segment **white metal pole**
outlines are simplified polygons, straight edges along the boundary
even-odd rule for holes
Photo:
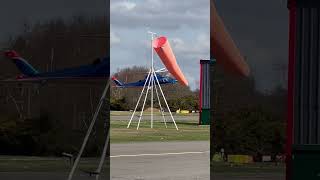
[[[145,89],[147,82],[147,81],[149,78],[151,74],[151,69],[150,69],[145,82],[142,90],[139,97],[133,113],[132,114],[132,115],[128,124],[127,128],[129,128],[131,123],[136,111],[139,104],[141,98]]]
[[[137,129],[138,131],[140,124],[140,123],[143,113],[146,101],[150,87],[151,77],[150,75],[148,85],[145,97],[142,108],[138,122]],[[148,81],[148,79],[145,80]]]
[[[155,76],[157,83],[158,86],[162,95],[164,100],[169,112],[173,122],[177,130],[178,130],[178,128],[172,114],[167,102],[161,87],[159,82],[157,76]],[[155,75],[155,72],[154,73]]]
[[[77,167],[81,157],[86,145],[90,135],[95,123],[98,116],[100,110],[105,100],[106,95],[109,88],[110,83],[109,79],[108,81],[103,92],[96,110],[94,116],[88,129],[85,137],[79,152],[71,170],[68,177],[68,180],[72,180],[75,170]]]
[[[30,108],[31,100],[31,90],[29,86],[28,89],[28,103],[27,112],[28,110],[27,115],[28,117],[26,118],[31,118],[31,106]]]
[[[109,137],[110,131],[108,130],[107,136],[104,146],[103,150],[99,164],[99,165],[96,171],[97,172],[96,179],[97,180],[99,179],[99,176],[102,170],[103,165],[106,157],[108,146],[109,148]]]
[[[151,87],[151,128],[153,128],[153,89],[154,85],[153,87],[154,75],[153,77],[154,71],[154,56],[153,45],[153,41],[155,33],[151,32],[151,68],[152,74],[151,78],[152,76],[151,81],[152,81],[151,84],[152,82]]]
[[[154,80],[154,84],[155,88],[154,86],[156,93],[159,104],[160,109],[163,119],[166,129],[167,127],[167,126],[164,114],[163,110],[159,96],[155,81]]]
[[[51,65],[50,70],[52,72],[53,72],[53,68],[54,54],[54,49],[52,46],[51,51],[51,62],[50,67]]]
[[[154,80],[154,78],[155,77],[151,76],[151,128],[153,128],[153,86],[154,82],[153,84]]]

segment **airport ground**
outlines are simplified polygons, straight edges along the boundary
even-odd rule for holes
[[[143,176],[134,176],[132,170],[134,168],[128,170],[128,167],[138,165],[136,170],[144,173],[145,177],[155,174],[154,179],[159,178],[159,176],[167,177],[167,175],[173,175],[171,179],[183,179],[183,176],[193,177],[196,180],[202,177],[198,174],[207,173],[208,169],[202,165],[199,167],[193,165],[205,164],[203,162],[199,163],[199,160],[207,158],[205,153],[202,154],[171,155],[165,156],[156,156],[154,157],[150,156],[146,158],[140,157],[131,157],[118,158],[117,162],[113,162],[116,166],[120,166],[123,164],[127,164],[127,165],[111,172],[123,171],[120,176],[113,175],[113,179],[127,179],[133,176],[137,179],[142,180]],[[18,157],[3,157],[2,155],[0,162],[0,179],[11,180],[65,180],[69,170],[66,160],[60,158]],[[220,167],[221,172],[213,170],[212,174],[213,180],[285,180],[285,174],[284,165],[276,166],[272,167],[268,164],[252,164],[251,167],[245,166],[241,166],[237,168],[230,167],[226,168],[223,164],[217,164],[216,168]],[[94,178],[85,173],[78,171],[74,179],[81,180],[90,180]],[[94,161],[94,166],[92,163],[93,159],[90,160],[86,159],[85,161],[91,164],[82,164],[81,168],[93,169],[97,163]],[[182,167],[186,169],[181,168],[179,171],[170,171],[170,165],[176,165],[185,162]],[[161,166],[161,162],[167,164],[168,160],[172,160],[169,166]],[[102,179],[107,179],[107,173],[103,172]],[[158,162],[150,166],[151,160],[155,160]],[[195,163],[189,168],[189,162]],[[159,169],[151,168],[158,165]],[[209,179],[206,175],[201,178]],[[190,168],[192,168],[192,172],[187,172]],[[191,160],[185,161],[186,157]],[[182,161],[176,161],[176,160],[185,159]],[[145,167],[143,164],[150,165]],[[112,158],[111,162],[115,160]]]
[[[155,116],[154,128],[150,129],[150,119],[148,114],[142,119],[139,131],[136,130],[137,121],[133,121],[132,126],[127,129],[126,127],[131,114],[128,112],[123,113],[111,112],[111,145],[110,160],[112,164],[111,169],[111,179],[117,180],[136,179],[142,180],[146,179],[151,180],[158,180],[167,179],[177,180],[181,179],[192,180],[200,180],[209,179],[210,174],[209,149],[209,126],[197,126],[199,116],[197,114],[183,115],[174,115],[180,131],[176,130],[173,123],[169,121],[169,116],[166,116],[168,128],[165,128],[162,118],[159,114]],[[67,159],[54,157],[24,157],[0,156],[0,179],[13,180],[35,180],[39,179],[58,180],[65,180],[70,169],[70,165]],[[214,163],[212,173],[214,180],[240,180],[244,179],[255,180],[265,180],[270,179],[277,180],[284,179],[284,166],[280,165],[276,166],[271,164],[255,164],[248,166],[231,166],[228,164]],[[94,170],[98,163],[98,158],[85,158],[80,162],[80,167],[76,174],[75,178],[80,180],[95,179],[81,170]],[[106,179],[110,175],[105,170],[101,179]]]
[[[165,118],[167,126],[165,124],[163,118],[160,113],[156,113],[154,117],[153,128],[151,128],[151,122],[150,111],[143,115],[141,121],[138,131],[137,128],[139,116],[134,116],[131,126],[127,128],[128,120],[129,122],[132,113],[127,113],[111,112],[111,170],[111,179],[118,180],[128,180],[137,179],[142,180],[146,179],[150,180],[175,179],[194,180],[192,179],[205,180],[210,178],[210,174],[209,149],[210,145],[209,141],[210,133],[209,126],[198,126],[199,118],[198,114],[173,114],[176,123],[179,130],[176,129],[169,113],[166,114]]]
[[[142,117],[140,125],[138,131],[137,129],[138,121],[139,117],[135,115],[129,128],[127,126],[131,116],[131,113],[127,112],[111,112],[111,143],[138,142],[159,142],[182,141],[209,141],[210,137],[210,130],[209,126],[199,126],[199,117],[198,113],[194,114],[173,114],[173,116],[179,129],[178,132],[168,112],[165,114],[165,118],[167,126],[167,129],[162,116],[158,113],[155,114],[154,119],[153,128],[151,128],[150,113],[145,114]]]
[[[279,164],[271,163],[259,163],[247,164],[237,165],[226,163],[211,162],[211,176],[213,180],[284,180],[285,178],[285,164],[283,163]]]

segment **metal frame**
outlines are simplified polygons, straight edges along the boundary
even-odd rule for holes
[[[71,170],[68,177],[68,180],[72,180],[75,171],[78,166],[80,159],[87,144],[89,138],[94,126],[102,107],[106,100],[107,91],[109,90],[110,86],[110,81],[108,80],[101,97],[92,120],[86,134],[79,152],[74,162]],[[107,151],[109,144],[109,137],[110,133],[108,128],[107,131],[107,135],[103,150],[99,163],[98,167],[94,173],[96,174],[96,180],[98,180],[102,169],[102,167],[106,157]]]
[[[144,85],[137,102],[134,110],[128,123],[127,128],[129,128],[132,122],[134,116],[136,112],[142,96],[143,96],[147,84],[147,89],[145,95],[141,111],[139,117],[137,128],[137,130],[139,129],[141,120],[143,115],[145,105],[147,97],[150,89],[151,93],[151,128],[153,128],[154,118],[153,112],[154,90],[156,93],[158,102],[160,107],[161,114],[165,125],[166,129],[167,127],[165,116],[162,107],[157,87],[157,85],[161,93],[163,99],[170,114],[170,116],[174,124],[176,129],[178,130],[178,128],[166,99],[160,84],[156,75],[156,72],[161,72],[165,71],[162,69],[155,71],[154,66],[154,53],[152,45],[156,33],[149,31],[148,32],[151,36],[151,66],[146,79]]]

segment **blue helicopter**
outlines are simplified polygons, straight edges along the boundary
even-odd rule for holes
[[[4,55],[13,62],[22,74],[16,77],[15,81],[43,81],[55,79],[90,79],[103,78],[105,79],[109,77],[110,67],[109,58],[99,58],[95,60],[92,64],[84,65],[76,67],[68,68],[50,72],[39,72],[24,59],[16,52],[11,50],[12,51],[5,51]]]
[[[163,76],[158,73],[159,72],[163,72],[163,69],[156,71],[156,77],[155,75],[146,76],[145,77],[143,80],[141,80],[134,82],[128,83],[124,83],[120,81],[114,76],[112,78],[113,81],[116,85],[116,87],[123,88],[138,87],[142,87],[146,84],[147,87],[149,83],[149,82],[153,76],[154,79],[157,84],[156,78],[157,79],[158,79],[159,84],[174,84],[178,82],[177,80],[168,76]],[[152,87],[152,84],[151,85]]]

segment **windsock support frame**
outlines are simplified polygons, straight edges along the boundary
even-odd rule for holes
[[[127,128],[129,128],[136,113],[138,107],[143,96],[144,94],[144,98],[142,108],[140,113],[138,122],[137,126],[137,130],[139,129],[145,106],[149,91],[150,89],[151,97],[151,128],[153,128],[154,120],[153,106],[154,96],[154,90],[156,93],[157,99],[159,104],[161,115],[162,116],[165,127],[167,128],[167,123],[163,109],[161,103],[158,90],[159,88],[162,97],[164,101],[171,118],[171,119],[175,126],[176,130],[179,130],[171,111],[158,79],[154,66],[154,57],[153,42],[154,38],[156,35],[156,33],[149,31],[148,32],[151,36],[151,66],[150,68],[146,79],[144,85],[137,102],[134,110],[128,123]]]
[[[72,167],[68,175],[68,176],[67,180],[72,180],[74,176],[75,172],[78,167],[80,160],[85,149],[88,143],[89,138],[95,125],[99,115],[102,111],[103,107],[107,102],[107,93],[110,89],[110,81],[108,80],[103,91],[101,96],[99,102],[92,119],[83,141],[80,149],[75,160],[72,165]],[[101,156],[100,157],[99,164],[97,168],[94,172],[89,172],[95,175],[95,180],[99,180],[105,160],[106,160],[110,142],[110,128],[107,124],[108,119],[105,119],[105,140]]]

